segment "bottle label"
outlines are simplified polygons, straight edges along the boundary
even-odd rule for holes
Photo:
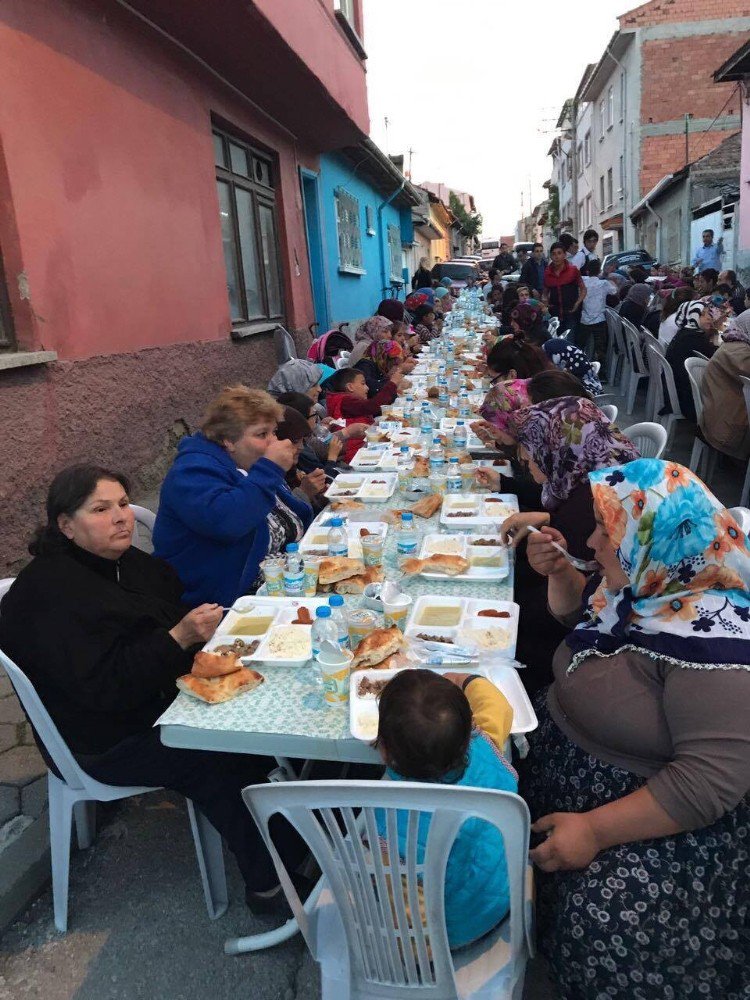
[[[337,557],[341,556],[346,557],[348,556],[348,542],[344,540],[342,541],[333,541],[328,543],[328,555]]]
[[[284,591],[287,596],[298,596],[302,595],[304,580],[304,569],[290,571],[284,570]]]
[[[415,553],[417,548],[417,543],[416,539],[403,539],[399,538],[397,544],[397,552],[401,555],[409,555]]]

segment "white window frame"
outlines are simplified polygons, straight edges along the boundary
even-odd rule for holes
[[[603,174],[600,177],[600,192],[600,211],[603,211],[605,207],[605,178]]]
[[[603,140],[606,127],[605,100],[602,96],[599,105],[599,111],[600,129],[601,133],[600,137],[600,141]]]
[[[392,283],[403,283],[403,259],[400,228],[390,223],[387,227],[387,238],[389,251],[390,267],[390,278]]]
[[[585,166],[589,166],[591,163],[591,134],[589,130],[584,137],[584,141],[583,145]]]
[[[354,0],[334,0],[334,9],[342,13],[353,29],[356,30],[355,17],[355,7]]]
[[[608,109],[608,123],[607,125],[608,129],[612,128],[614,123],[614,88],[611,84],[608,89],[607,101]]]
[[[366,234],[369,236],[375,236],[376,234],[374,212],[374,208],[370,205],[365,205],[366,221]]]
[[[583,157],[583,147],[581,143],[579,143],[576,148],[577,164],[577,173],[579,177],[583,175],[584,166]]]
[[[626,91],[626,80],[625,73],[621,71],[620,78],[620,122],[624,120],[625,101]]]
[[[625,175],[625,167],[624,156],[622,153],[619,158],[619,180],[620,186],[618,190],[618,194],[622,195],[624,189]]]
[[[609,167],[607,171],[607,206],[610,210],[613,206],[614,200],[614,189],[613,168]]]
[[[337,230],[339,253],[339,272],[361,275],[366,273],[363,262],[359,200],[342,187],[337,187],[334,192],[336,211]]]

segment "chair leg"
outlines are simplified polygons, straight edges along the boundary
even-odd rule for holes
[[[73,808],[76,830],[78,847],[82,850],[89,848],[94,842],[96,835],[96,801],[80,801],[75,804]]]
[[[629,416],[632,414],[634,407],[636,395],[640,377],[638,373],[633,370],[630,375],[627,394],[626,412]]]
[[[217,919],[225,913],[228,905],[228,895],[223,852],[222,837],[204,815],[196,808],[191,800],[187,798],[188,811],[208,914],[211,920]]]
[[[48,776],[48,789],[50,836],[54,921],[56,928],[62,932],[67,932],[68,911],[69,875],[73,804],[67,793],[64,784],[50,772]]]

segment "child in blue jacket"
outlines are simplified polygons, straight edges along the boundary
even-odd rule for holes
[[[380,717],[377,744],[391,780],[419,781],[518,792],[517,774],[500,752],[511,730],[513,711],[505,697],[490,681],[475,675],[457,674],[441,675],[426,669],[408,669],[397,674],[384,689],[379,702]],[[445,915],[450,948],[461,948],[484,936],[507,916],[509,909],[509,883],[502,835],[494,825],[474,817],[463,824],[449,854],[445,882]],[[418,829],[418,863],[424,858],[431,815],[422,813]],[[403,857],[406,853],[406,812],[398,812],[399,849]],[[384,815],[379,816],[379,833],[384,836]]]

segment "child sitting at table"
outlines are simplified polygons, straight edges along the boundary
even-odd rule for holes
[[[347,427],[354,423],[373,425],[375,417],[380,416],[382,406],[391,404],[395,400],[399,386],[404,376],[400,370],[393,371],[381,388],[372,398],[368,399],[368,388],[364,374],[353,368],[342,368],[327,380],[327,390],[326,403],[329,416],[337,420],[344,420]],[[344,459],[348,464],[365,442],[360,437],[345,441],[344,452]]]
[[[501,752],[512,726],[513,711],[505,696],[489,681],[476,675],[452,673],[443,676],[426,669],[407,669],[395,675],[382,692],[379,704],[379,727],[376,745],[386,765],[388,778],[518,792],[517,775]],[[482,937],[505,918],[509,910],[509,883],[502,836],[496,826],[474,817],[463,824],[450,851],[445,878],[445,915],[450,948],[461,948]],[[431,816],[421,814],[418,832],[418,863],[423,862]],[[401,856],[406,854],[407,813],[399,812],[397,821]],[[381,812],[378,822],[380,835],[385,836],[384,816]]]

